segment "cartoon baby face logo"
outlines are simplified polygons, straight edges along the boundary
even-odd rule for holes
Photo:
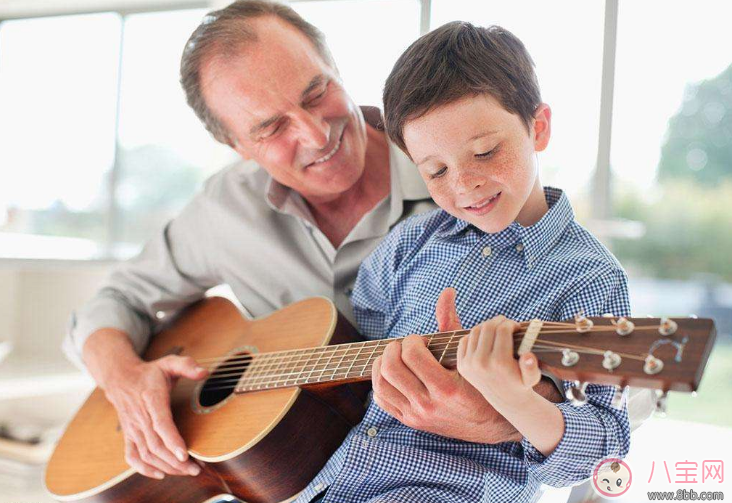
[[[601,461],[597,464],[593,473],[593,487],[596,493],[605,498],[611,498],[620,496],[626,493],[631,486],[632,478],[632,474],[630,468],[624,461],[614,458],[608,458]]]

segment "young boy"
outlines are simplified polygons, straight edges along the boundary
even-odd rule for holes
[[[440,292],[451,286],[457,291],[457,312],[465,327],[475,327],[458,347],[458,371],[523,435],[523,441],[490,445],[452,439],[407,427],[372,401],[363,420],[313,483],[329,487],[325,502],[426,502],[533,501],[539,497],[541,484],[565,487],[590,477],[593,466],[605,457],[625,457],[630,444],[627,409],[611,407],[615,388],[591,385],[587,389],[588,403],[578,408],[567,402],[554,404],[534,392],[513,356],[514,320],[563,320],[582,312],[590,317],[609,312],[622,317],[629,314],[626,274],[614,257],[588,232],[576,223],[569,203],[562,190],[541,187],[535,153],[545,149],[550,137],[551,109],[542,103],[530,56],[517,38],[499,27],[481,28],[455,21],[420,38],[399,58],[383,90],[386,133],[416,164],[440,210],[413,217],[398,225],[360,267],[352,299],[356,318],[365,337],[379,339],[438,331],[433,312]],[[530,354],[520,361],[532,363]]]

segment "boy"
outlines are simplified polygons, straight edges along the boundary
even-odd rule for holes
[[[413,429],[397,420],[398,404],[373,400],[364,418],[303,495],[304,502],[315,493],[310,488],[329,486],[324,502],[423,502],[534,501],[539,497],[541,484],[565,487],[590,477],[592,467],[604,457],[625,457],[630,444],[627,410],[611,407],[615,388],[591,385],[587,389],[588,404],[578,408],[566,402],[555,405],[534,392],[523,367],[536,366],[535,356],[525,354],[520,363],[513,358],[514,320],[562,320],[579,313],[629,315],[626,275],[614,257],[575,221],[569,202],[561,190],[541,187],[534,153],[546,149],[550,135],[551,110],[542,102],[530,57],[520,41],[500,27],[481,28],[455,21],[420,38],[397,61],[383,92],[387,135],[415,162],[439,210],[413,217],[398,225],[360,267],[352,299],[355,316],[365,337],[378,339],[437,331],[433,309],[442,290],[452,286],[457,292],[457,312],[465,327],[477,326],[458,345],[458,372],[523,435],[522,441],[493,445],[467,442]],[[379,359],[374,365],[374,386],[379,378]]]

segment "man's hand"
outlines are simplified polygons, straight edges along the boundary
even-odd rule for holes
[[[403,423],[413,428],[453,438],[480,443],[495,443],[520,440],[522,437],[514,427],[498,414],[479,392],[454,370],[445,369],[427,349],[425,340],[418,336],[410,335],[401,342],[396,340],[387,346],[382,356],[376,359],[373,365],[372,377],[374,393],[373,398],[380,407]],[[455,290],[450,288],[443,291],[438,300],[436,308],[436,317],[440,331],[461,330],[455,306]]]
[[[107,331],[106,337],[96,332],[90,336],[84,348],[84,358],[90,371],[117,412],[125,440],[125,458],[128,464],[142,475],[153,478],[162,479],[166,473],[172,475],[198,475],[201,469],[194,461],[189,459],[185,444],[173,421],[170,404],[170,393],[178,378],[183,377],[196,380],[204,378],[209,373],[197,365],[192,358],[171,355],[149,362],[142,361],[134,353],[129,342],[121,339],[120,334],[126,339],[127,335],[115,330],[103,329],[99,332]]]

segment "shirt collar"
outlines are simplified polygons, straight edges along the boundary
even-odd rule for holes
[[[484,233],[465,220],[454,218],[452,223],[439,232],[441,236],[448,238],[472,231],[476,232],[492,247],[497,250],[503,247],[520,243],[523,248],[524,257],[527,265],[531,266],[551,249],[570,223],[574,220],[574,214],[566,195],[561,189],[550,187],[544,187],[545,197],[549,210],[535,225],[525,227],[515,221],[505,229],[497,233]]]

